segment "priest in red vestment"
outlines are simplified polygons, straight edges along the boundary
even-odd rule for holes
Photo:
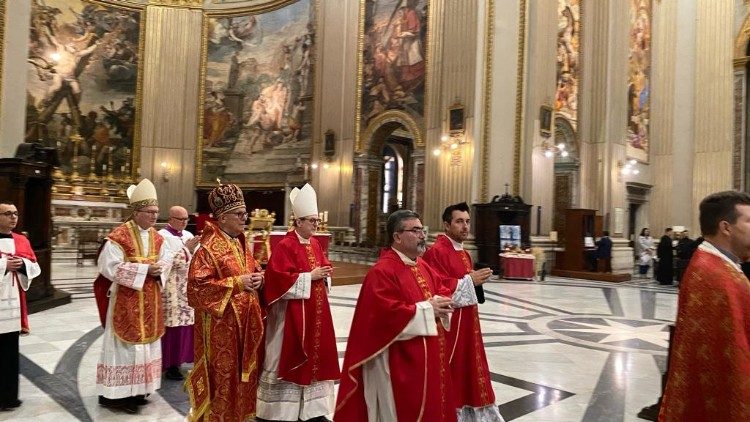
[[[171,265],[166,248],[162,248],[163,239],[154,228],[159,211],[155,186],[147,179],[143,179],[137,186],[132,185],[126,190],[133,213],[128,221],[114,228],[108,235],[97,261],[99,273],[111,282],[109,286],[105,328],[102,338],[102,349],[96,371],[96,386],[99,397],[99,404],[106,407],[122,409],[130,413],[136,413],[139,407],[148,403],[145,397],[161,387],[161,345],[160,338],[164,333],[164,320],[161,291]]]
[[[420,256],[425,252],[425,233],[418,214],[408,210],[399,210],[389,216],[386,229],[392,244],[382,252],[379,260],[366,276],[359,294],[345,353],[342,375],[334,418],[335,422],[366,421],[423,421],[427,422],[456,421],[456,412],[452,398],[450,369],[448,363],[450,351],[444,332],[450,327],[451,291],[445,287],[451,283],[444,281]],[[456,279],[450,289],[455,289]]]
[[[290,195],[294,216],[294,227],[272,250],[266,270],[266,284],[263,290],[263,296],[267,307],[266,340],[266,356],[260,381],[257,415],[259,419],[282,421],[324,421],[334,410],[334,381],[339,379],[340,375],[334,328],[328,298],[331,282],[332,268],[319,243],[313,237],[319,222],[316,193],[311,185],[307,184],[301,189],[295,188]]]
[[[750,421],[750,282],[741,270],[740,263],[750,261],[750,195],[744,192],[726,191],[707,196],[700,204],[700,227],[705,240],[694,253],[681,281],[675,332],[672,342],[666,388],[660,408],[659,420],[663,422],[692,421],[712,421],[733,422]]]
[[[471,258],[462,243],[468,238],[470,227],[469,206],[465,202],[447,207],[442,216],[445,234],[438,236],[435,243],[424,255],[424,260],[429,264],[445,279],[458,280],[452,299],[456,309],[452,315],[451,330],[446,333],[453,386],[454,402],[459,422],[467,421],[498,422],[503,420],[496,405],[483,343],[476,296],[474,286],[484,284],[492,274],[491,269],[487,268],[474,271]]]
[[[8,202],[0,202],[0,410],[11,410],[20,406],[22,401],[18,399],[19,387],[19,334],[29,334],[29,327],[25,293],[28,289],[33,278],[37,277],[41,272],[33,250],[27,238],[11,231],[16,227],[19,217],[16,206]]]
[[[188,376],[186,384],[191,404],[188,420],[223,421],[245,421],[255,416],[258,373],[262,358],[263,325],[258,290],[262,287],[263,275],[252,254],[252,248],[244,234],[245,225],[248,215],[242,192],[238,186],[229,184],[214,188],[209,195],[209,203],[217,223],[207,222],[202,232],[201,245],[194,254],[188,271],[187,292],[188,304],[194,308],[194,368]]]

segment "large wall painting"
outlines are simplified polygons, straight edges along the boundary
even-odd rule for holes
[[[569,120],[573,128],[577,128],[578,114],[578,91],[581,74],[580,57],[580,38],[581,0],[558,0],[557,69],[557,87],[555,101],[555,112]]]
[[[649,142],[650,98],[651,41],[651,0],[630,0],[630,43],[628,89],[627,153],[628,157],[644,162],[648,162]]]
[[[200,121],[201,133],[198,154],[200,168],[197,174],[197,186],[215,185],[217,179],[245,186],[284,186],[293,173],[301,173],[302,163],[309,163],[313,135],[315,20],[316,5],[314,0],[300,0],[290,4],[280,4],[279,8],[231,16],[208,15],[204,20],[205,28],[204,36],[205,60],[203,66],[202,87],[203,103]]]
[[[361,84],[358,88],[360,92],[360,101],[358,110],[357,131],[358,137],[373,118],[389,110],[400,110],[406,112],[417,122],[421,122],[424,116],[428,17],[429,2],[425,0],[361,0],[364,2],[363,45],[360,59]],[[358,140],[358,148],[362,146]]]
[[[138,149],[137,114],[140,56],[142,51],[141,34],[142,10],[110,5],[104,2],[76,0],[33,0],[31,7],[31,22],[30,26],[25,140],[58,148],[63,174],[71,174],[75,162],[79,173],[85,175],[93,169],[97,175],[112,174],[119,176],[130,174],[134,148]],[[72,141],[71,135],[80,134],[80,141]]]

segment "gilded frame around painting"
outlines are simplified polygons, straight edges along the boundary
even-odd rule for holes
[[[68,3],[84,5],[77,13],[77,25],[99,18],[99,14],[113,10],[121,12],[132,12],[137,18],[137,29],[133,29],[134,21],[127,21],[130,27],[119,25],[120,34],[125,38],[112,38],[114,30],[106,31],[95,26],[83,28],[85,33],[77,39],[68,34],[68,42],[57,47],[58,54],[62,47],[75,58],[76,68],[87,55],[97,55],[100,62],[105,68],[107,92],[118,89],[122,105],[117,110],[111,98],[109,106],[100,104],[99,108],[90,110],[88,117],[93,112],[104,112],[104,120],[109,120],[110,131],[121,137],[110,139],[103,128],[96,137],[96,127],[103,126],[101,121],[93,128],[91,137],[82,139],[87,146],[82,149],[83,143],[72,148],[77,149],[79,158],[88,155],[88,161],[94,161],[94,165],[82,165],[80,161],[78,170],[84,170],[84,174],[94,169],[97,174],[113,176],[123,180],[137,177],[140,164],[143,63],[146,29],[146,5],[133,2],[102,0],[79,0]],[[29,65],[35,68],[41,82],[44,71],[57,70],[56,58],[51,62],[45,56],[35,56],[30,53]],[[82,87],[86,85],[101,86],[102,75],[82,74],[93,65],[87,63],[75,77],[74,82]],[[31,131],[26,132],[27,141],[35,141],[44,133],[45,142],[60,143],[49,137],[51,122],[36,121],[36,135],[29,138]],[[81,120],[77,127],[80,133],[95,123]],[[105,148],[87,150],[89,144],[99,144],[106,145],[109,156],[104,155]],[[99,100],[112,96],[94,90],[92,95],[99,94]],[[59,107],[49,110],[42,110],[42,113],[49,112],[51,116],[58,112]],[[75,100],[67,99],[69,109],[71,100],[80,113],[79,103]],[[137,40],[127,37],[128,32],[132,36],[137,32]],[[74,99],[76,88],[70,88]],[[95,98],[89,106],[97,106]],[[126,19],[124,15],[114,15],[121,19]],[[32,92],[32,87],[27,84],[27,91]],[[80,44],[87,41],[85,50]],[[48,18],[55,19],[54,11]],[[53,79],[50,89],[56,86]],[[85,95],[87,90],[79,88]],[[34,88],[38,91],[43,84]],[[45,131],[40,133],[41,124]],[[112,51],[103,51],[106,47]],[[70,160],[63,157],[63,162]]]
[[[282,0],[241,8],[203,11],[203,30],[201,42],[200,86],[198,114],[198,138],[196,142],[196,164],[195,181],[196,187],[212,187],[219,180],[230,182],[243,187],[284,187],[297,172],[301,181],[303,167],[298,163],[310,163],[316,137],[314,130],[315,125],[317,90],[317,31],[319,15],[319,0]],[[254,83],[239,79],[240,72],[246,72],[248,67],[258,69],[264,66],[251,57],[240,62],[240,55],[245,47],[244,42],[257,46],[282,32],[254,34],[249,30],[261,19],[273,20],[282,13],[291,13],[309,4],[307,26],[308,32],[301,38],[310,40],[306,46],[283,46],[284,64],[278,72],[295,69],[297,101],[290,105],[295,110],[289,115],[278,110],[276,121],[269,121],[266,127],[251,110],[262,107],[266,111],[270,110],[272,85],[276,84],[279,93],[286,92],[289,96],[279,94],[279,98],[292,98],[295,91],[291,85],[291,76],[287,79],[279,74],[273,83],[269,83],[261,90],[260,75]],[[215,44],[217,24],[230,25],[231,34],[247,34],[230,58],[229,71],[225,89],[216,89],[216,81],[208,82],[211,74],[215,76],[219,62],[211,61],[208,42],[214,42],[212,49],[216,53]],[[275,169],[278,174],[270,176],[271,172],[263,172],[255,175],[238,170],[239,166],[245,165],[264,153],[289,144],[298,145],[295,159],[284,161],[288,169]],[[213,118],[224,106],[225,99],[227,108],[232,108],[232,100],[241,124],[233,123],[228,131],[217,135]],[[296,60],[309,63],[305,79],[300,78]],[[233,129],[236,133],[236,139],[229,152],[218,153],[216,148],[221,148],[232,142],[230,138]],[[247,98],[253,98],[250,109],[243,107]],[[308,52],[305,56],[298,57],[299,51]],[[241,28],[236,28],[232,22],[240,22]],[[284,170],[285,178],[279,175]],[[249,85],[251,92],[245,92]],[[286,110],[285,105],[278,108]],[[231,100],[239,95],[239,99]]]
[[[378,113],[373,113],[363,125],[363,92],[365,81],[365,41],[367,2],[375,5],[375,1],[360,0],[357,51],[357,76],[355,110],[355,154],[364,154],[369,148],[370,139],[379,127],[386,122],[398,121],[412,134],[415,147],[420,148],[425,147],[424,134],[424,123],[430,111],[429,107],[431,95],[430,79],[431,48],[433,44],[432,33],[433,0],[421,0],[425,2],[424,12],[425,34],[422,40],[424,44],[423,55],[423,63],[424,69],[421,101],[422,105],[421,116],[401,109],[386,107]],[[418,4],[420,0],[413,0],[408,7],[413,7],[412,3]],[[391,19],[397,13],[394,9]],[[398,7],[402,2],[396,2]]]

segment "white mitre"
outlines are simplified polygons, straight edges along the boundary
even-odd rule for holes
[[[290,193],[289,197],[291,202],[294,215],[297,218],[312,216],[318,217],[317,196],[315,190],[311,185],[305,184],[302,189],[297,188],[295,187]]]
[[[131,185],[127,190],[127,194],[131,208],[135,210],[143,208],[147,206],[158,206],[157,195],[155,187],[149,179],[143,179],[136,185]]]

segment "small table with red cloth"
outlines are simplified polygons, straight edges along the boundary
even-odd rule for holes
[[[533,280],[535,275],[534,272],[534,265],[535,259],[534,255],[530,254],[503,253],[499,254],[500,260],[500,266],[503,271],[502,277],[505,279],[514,279]]]
[[[330,242],[331,237],[331,233],[326,232],[324,233],[314,233],[313,236],[319,243],[326,257],[328,257],[328,249]],[[273,231],[269,234],[270,242],[270,250],[269,257],[273,252],[274,247],[286,236],[287,232],[281,231]]]

